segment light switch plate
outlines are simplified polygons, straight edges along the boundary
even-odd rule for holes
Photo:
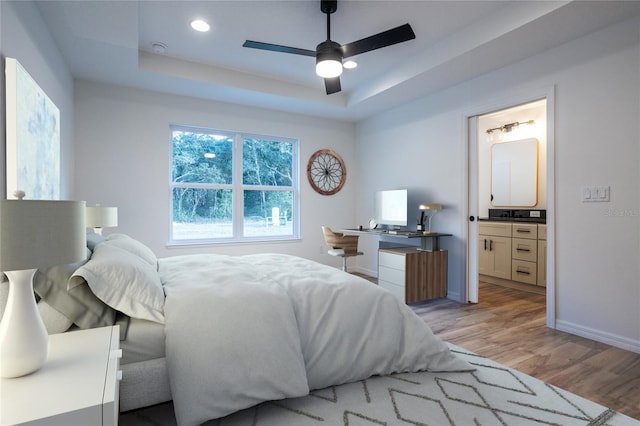
[[[610,202],[610,186],[606,185],[592,185],[582,187],[581,194],[582,198],[582,202]]]

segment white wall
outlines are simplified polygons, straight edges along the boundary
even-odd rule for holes
[[[0,1],[1,18],[0,23],[2,44],[0,45],[2,60],[2,86],[4,90],[4,58],[9,57],[16,58],[60,110],[61,166],[61,199],[73,199],[74,169],[74,136],[73,79],[49,33],[36,7],[33,2]],[[6,193],[5,173],[5,134],[3,126],[0,162],[1,177],[0,184],[0,196]],[[4,91],[2,92],[2,106],[6,103]],[[2,111],[2,121],[6,117]],[[13,194],[7,194],[11,199]]]
[[[346,123],[229,104],[105,85],[77,80],[75,88],[77,159],[76,170],[77,196],[92,204],[111,205],[119,207],[119,227],[104,232],[123,232],[136,237],[147,244],[160,256],[166,256],[205,252],[243,254],[269,251],[295,254],[339,267],[340,261],[327,255],[321,230],[322,224],[337,228],[354,226],[354,201],[357,185],[356,176],[350,168],[355,162],[355,125]],[[211,246],[167,247],[170,215],[170,178],[171,124],[186,125],[300,138],[301,241],[263,244],[235,244]],[[347,182],[341,191],[333,196],[322,196],[312,190],[306,178],[306,163],[313,152],[323,148],[333,149],[343,157],[347,168]]]
[[[640,21],[635,19],[598,32],[508,67],[363,121],[358,127],[360,186],[357,213],[360,218],[369,215],[369,194],[377,189],[407,185],[425,193],[425,201],[442,202],[446,207],[434,220],[434,229],[455,234],[443,244],[449,251],[449,292],[452,297],[459,295],[465,286],[465,242],[461,239],[468,222],[462,209],[466,202],[465,185],[465,114],[519,94],[538,93],[545,88],[556,86],[555,144],[556,232],[556,315],[558,328],[640,352],[640,132]],[[611,185],[611,203],[582,203],[580,197],[582,185]],[[359,261],[363,269],[376,270],[376,256],[367,256]]]

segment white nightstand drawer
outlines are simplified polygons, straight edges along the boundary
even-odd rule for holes
[[[0,424],[23,425],[113,425],[117,424],[118,386],[116,378],[120,360],[109,355],[119,347],[119,326],[114,326],[50,335],[49,340],[49,354],[43,367],[33,374],[13,379],[1,379],[2,398],[0,400]]]
[[[107,367],[105,387],[103,398],[103,426],[116,426],[119,413],[119,384],[122,377],[122,372],[120,369],[120,361],[122,357],[122,349],[119,349],[119,334],[113,334],[111,341],[111,349],[109,353],[109,358]]]

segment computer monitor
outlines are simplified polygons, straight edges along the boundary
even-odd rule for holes
[[[376,191],[374,199],[374,220],[378,225],[395,226],[407,226],[408,196],[408,192],[405,188],[401,190],[390,190]]]

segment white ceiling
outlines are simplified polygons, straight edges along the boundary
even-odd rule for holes
[[[246,48],[241,45],[247,39],[314,50],[317,44],[326,39],[326,16],[320,10],[320,0],[150,1],[88,1],[50,0],[37,2],[39,9],[74,77],[177,94],[354,121],[515,62],[603,27],[640,14],[640,1],[383,1],[343,0],[338,2],[338,11],[331,16],[331,40],[344,44],[410,22],[417,39],[352,57],[360,64],[355,70],[346,70],[341,78],[342,92],[326,96],[323,80],[315,75],[313,58]],[[207,20],[212,27],[209,33],[196,33],[188,24],[196,17]],[[161,42],[168,47],[163,55],[152,53],[152,42]]]

